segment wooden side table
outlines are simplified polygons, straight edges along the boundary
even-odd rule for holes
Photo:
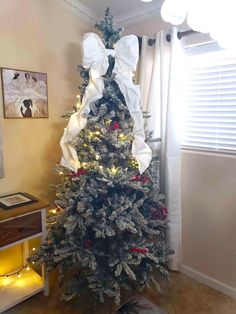
[[[24,266],[27,262],[27,258],[29,257],[29,250],[28,241],[34,238],[40,237],[43,244],[46,234],[46,210],[48,205],[42,201],[39,200],[38,202],[8,210],[5,210],[0,207],[0,251],[4,250],[18,244],[23,244],[23,260]],[[30,266],[27,270],[23,269],[21,278],[17,278],[17,276],[4,277],[0,278],[0,314],[11,307],[40,292],[43,291],[46,297],[49,293],[48,276],[45,270],[45,266],[43,263],[42,268],[42,277],[34,270]]]

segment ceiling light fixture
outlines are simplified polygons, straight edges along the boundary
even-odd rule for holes
[[[163,20],[172,24],[173,25],[180,25],[187,19],[188,26],[195,31],[203,33],[209,33],[212,38],[217,41],[222,48],[236,48],[235,34],[236,24],[235,14],[236,6],[236,0],[228,0],[223,2],[220,0],[172,0],[165,0],[161,8],[161,15]]]
[[[143,2],[152,2],[154,0],[140,0]]]

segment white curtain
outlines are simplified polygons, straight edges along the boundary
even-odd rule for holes
[[[169,263],[170,270],[180,270],[181,256],[181,193],[180,170],[180,151],[179,128],[178,124],[181,113],[181,76],[183,73],[183,60],[182,62],[183,52],[182,42],[177,37],[177,30],[174,26],[171,31],[171,43],[167,42],[166,37],[166,32],[162,31],[156,34],[156,41],[154,46],[150,47],[147,42],[147,37],[143,36],[140,69],[141,103],[142,111],[148,111],[152,117],[147,120],[147,126],[149,130],[154,132],[154,137],[161,138],[160,144],[151,147],[160,157],[160,186],[161,192],[165,194],[165,200],[169,213],[169,223],[168,238],[169,246],[176,252],[171,257]]]

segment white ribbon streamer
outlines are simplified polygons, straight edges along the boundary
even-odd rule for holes
[[[132,145],[132,154],[138,162],[140,175],[148,168],[152,155],[150,147],[145,143],[145,135],[143,127],[143,118],[139,103],[140,101],[140,90],[139,86],[135,85],[132,80],[133,73],[136,69],[138,58],[138,41],[136,36],[132,35],[122,37],[115,45],[114,49],[106,49],[100,37],[94,33],[88,33],[84,35],[83,46],[83,68],[90,68],[90,82],[85,91],[82,101],[81,109],[77,112],[71,115],[70,119],[60,142],[63,154],[61,164],[66,167],[75,172],[81,167],[76,151],[70,143],[73,139],[82,129],[86,127],[87,121],[86,115],[91,111],[89,105],[102,97],[104,88],[104,81],[102,77],[106,73],[109,66],[108,55],[115,57],[115,65],[113,71],[115,75],[115,79],[124,97],[134,124],[133,131],[134,139]]]

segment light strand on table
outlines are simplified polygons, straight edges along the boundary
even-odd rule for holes
[[[5,277],[7,278],[13,276],[18,275],[16,276],[20,277],[20,273],[25,269],[28,271],[31,269],[29,268],[30,262],[27,262],[27,263],[18,269],[18,270],[4,274],[0,275],[0,278]],[[37,249],[33,248],[32,251],[34,251]],[[35,264],[34,260],[32,263],[33,264]]]

